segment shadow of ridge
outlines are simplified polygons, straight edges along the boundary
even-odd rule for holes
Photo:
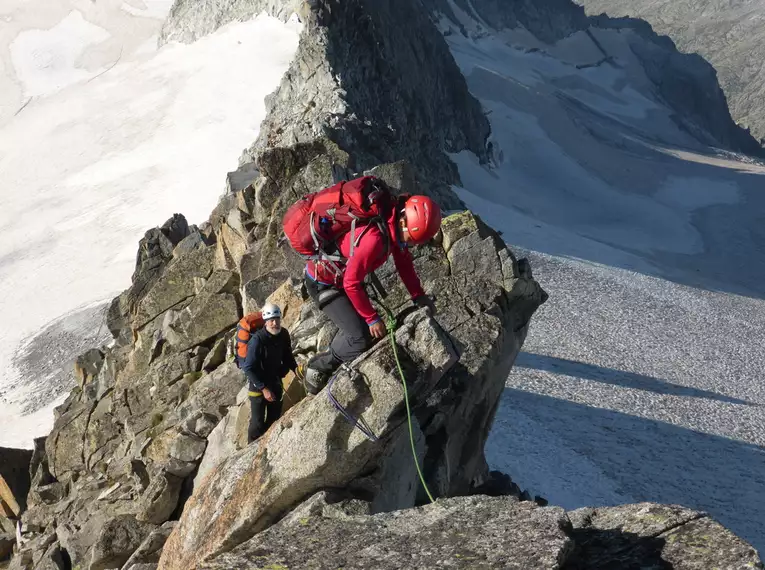
[[[651,376],[619,370],[551,356],[520,352],[515,362],[515,367],[533,369],[562,374],[603,383],[668,395],[694,397],[729,403],[752,406],[759,406],[759,404],[709,391],[671,383]]]
[[[562,566],[562,570],[672,570],[674,566],[663,559],[661,554],[666,541],[663,537],[645,537],[632,533],[615,530],[603,530],[591,527],[573,529],[567,533],[573,540],[575,544],[574,551]]]
[[[509,460],[503,454],[491,461],[492,468],[507,472],[523,487],[538,489],[551,502],[569,510],[592,505],[577,490],[583,476],[566,463],[566,458],[580,457],[583,465],[590,465],[631,502],[649,502],[681,505],[696,511],[702,511],[762,552],[765,546],[765,448],[754,444],[699,432],[680,426],[505,387],[491,438],[512,443],[517,439],[533,440],[536,477],[518,478],[515,463],[525,460],[518,452],[526,446],[505,451]],[[513,416],[516,412],[544,428],[545,439],[528,432],[528,423],[513,425]]]

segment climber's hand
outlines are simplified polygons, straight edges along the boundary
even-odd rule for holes
[[[378,321],[373,324],[369,326],[369,331],[373,338],[377,339],[381,339],[385,337],[387,331],[385,326],[382,321]]]

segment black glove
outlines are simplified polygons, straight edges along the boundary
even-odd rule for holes
[[[427,312],[431,317],[436,315],[437,311],[434,300],[434,298],[426,294],[424,294],[412,300],[417,307],[426,308]]]

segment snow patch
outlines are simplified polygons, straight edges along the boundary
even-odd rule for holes
[[[182,212],[192,224],[205,221],[225,187],[225,173],[236,169],[241,151],[256,139],[266,112],[265,99],[278,85],[296,51],[302,25],[294,19],[287,24],[263,14],[251,21],[232,23],[192,44],[169,43],[153,53],[127,54],[118,65],[88,83],[80,83],[35,101],[23,112],[0,127],[0,225],[4,230],[0,248],[0,369],[5,371],[0,381],[0,391],[17,385],[18,373],[10,364],[17,347],[51,320],[91,302],[114,296],[130,284],[138,242],[146,230],[161,224],[176,212]],[[53,419],[48,410],[47,421],[20,432],[0,421],[0,445],[30,445],[31,439],[49,430]],[[70,25],[57,28],[57,40],[62,49],[82,44],[83,29]],[[22,409],[26,394],[13,390],[5,393],[6,400]],[[4,413],[10,424],[18,419]]]
[[[111,37],[107,31],[85,20],[81,12],[74,10],[50,30],[29,30],[19,33],[9,47],[12,62],[18,79],[22,84],[25,96],[32,97],[52,94],[68,86],[93,77],[102,70],[85,70],[77,67],[77,59],[88,46],[105,41]]]
[[[173,4],[173,0],[130,0],[133,2],[123,2],[120,8],[131,15],[156,19],[164,19],[169,12]],[[137,4],[141,7],[137,7],[132,4]]]

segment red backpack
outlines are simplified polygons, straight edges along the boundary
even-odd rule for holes
[[[236,357],[236,361],[238,366],[244,363],[247,353],[247,345],[252,335],[255,331],[264,326],[265,323],[262,317],[262,314],[259,310],[258,312],[250,313],[244,316],[237,325],[236,335],[234,337],[234,346]]]
[[[365,176],[349,181],[343,181],[315,193],[305,196],[288,209],[283,219],[283,225],[285,236],[295,251],[308,260],[326,261],[336,275],[340,276],[341,270],[337,264],[346,261],[336,253],[336,241],[350,230],[352,241],[350,255],[366,229],[374,224],[379,226],[384,235],[388,235],[387,222],[393,203],[392,195],[387,185],[377,177]],[[365,227],[357,234],[356,227]]]

